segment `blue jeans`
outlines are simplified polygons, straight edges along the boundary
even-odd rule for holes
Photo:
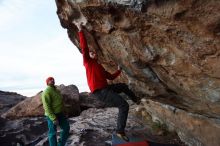
[[[129,109],[129,106],[126,100],[121,97],[118,93],[124,92],[132,101],[136,102],[137,100],[137,98],[134,93],[130,90],[126,84],[122,83],[118,83],[116,84],[108,85],[106,88],[100,89],[94,92],[93,94],[100,100],[105,103],[106,106],[113,107],[118,107],[119,110],[117,122],[117,127],[116,132],[124,132],[126,125],[127,118]]]
[[[58,119],[60,128],[61,128],[60,138],[58,144],[58,146],[64,146],[66,142],[69,135],[69,132],[70,128],[69,123],[66,118],[62,113],[58,113],[60,114],[56,114],[56,118]],[[46,116],[46,120],[47,118],[49,132],[48,133],[49,145],[52,146],[57,146],[57,137],[56,135],[57,131],[57,127],[58,126],[54,125],[53,121],[49,119],[50,118]]]

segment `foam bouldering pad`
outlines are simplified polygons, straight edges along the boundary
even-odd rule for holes
[[[126,141],[118,137],[117,135],[113,134],[112,135],[112,146],[150,146],[147,141],[144,140],[140,138],[136,137],[128,136],[129,138],[129,142]]]

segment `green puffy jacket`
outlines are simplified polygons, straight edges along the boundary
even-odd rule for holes
[[[45,115],[48,116],[53,122],[56,119],[56,115],[54,114],[61,113],[63,109],[62,96],[59,90],[56,89],[56,87],[48,86],[47,87],[42,94],[41,99],[42,99],[43,107],[45,111]]]

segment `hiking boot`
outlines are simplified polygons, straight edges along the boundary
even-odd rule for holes
[[[119,132],[121,133],[116,133],[117,136],[122,139],[128,142],[129,140],[129,139],[125,134],[124,132]]]

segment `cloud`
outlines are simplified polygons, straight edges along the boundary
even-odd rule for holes
[[[60,24],[55,12],[55,0],[5,0],[0,3],[0,42],[1,46],[0,51],[0,59],[1,57],[0,66],[1,70],[0,75],[0,90],[17,91],[25,95],[30,94],[35,95],[33,92],[43,90],[45,87],[45,78],[51,75],[55,77],[57,84],[66,84],[64,85],[72,84],[76,85],[80,91],[89,91],[87,84],[85,70],[82,61],[82,57],[78,50],[70,41],[65,30],[61,28]]]
[[[34,44],[30,43],[25,44],[25,46],[16,46],[16,53],[11,53],[15,46],[11,45],[7,45],[7,49],[1,50],[1,53],[5,55],[1,57],[0,67],[2,72],[0,73],[1,87],[1,91],[6,89],[19,92],[22,92],[22,94],[35,94],[30,91],[43,90],[45,87],[45,78],[49,76],[53,76],[57,79],[57,84],[76,84],[80,91],[89,91],[86,80],[86,74],[83,65],[82,61],[82,57],[78,50],[70,41],[64,33],[58,34],[52,38],[48,41],[43,42],[39,43],[37,40]]]
[[[9,29],[14,26],[17,25],[23,21],[26,17],[31,16],[31,15],[40,5],[44,1],[40,0],[3,0],[0,4],[0,19],[1,17],[0,25],[0,31],[6,30]]]

